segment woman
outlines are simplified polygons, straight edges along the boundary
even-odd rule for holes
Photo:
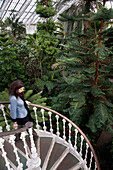
[[[12,127],[17,128],[17,127],[19,128],[23,127],[27,122],[32,121],[33,123],[33,120],[31,116],[30,115],[29,109],[28,109],[27,104],[30,104],[28,102],[26,105],[26,103],[24,99],[24,95],[23,90],[24,92],[24,86],[23,82],[19,81],[21,80],[18,80],[14,81],[11,85],[9,90],[10,100],[10,109],[11,117],[14,123],[14,126]]]

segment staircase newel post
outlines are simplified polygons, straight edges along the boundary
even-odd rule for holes
[[[28,159],[27,163],[28,169],[26,170],[41,170],[40,166],[41,164],[41,159],[40,159],[36,150],[35,144],[33,139],[32,128],[29,128],[28,130],[30,135],[31,147],[31,159]]]

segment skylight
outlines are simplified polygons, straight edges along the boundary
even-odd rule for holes
[[[19,17],[19,22],[20,22],[26,25],[36,25],[39,20],[40,20],[39,15],[37,15],[35,11],[36,8],[36,4],[37,0],[4,0],[0,0],[0,18],[4,21],[5,21],[7,17],[12,17],[13,14],[15,14],[18,19]],[[53,4],[57,11],[57,13],[55,17],[54,15],[54,20],[57,20],[59,14],[63,12],[68,9],[74,4],[78,6],[78,3],[79,5],[81,1],[79,0],[52,0]],[[112,6],[113,2],[113,0],[109,0],[108,4]],[[38,0],[39,1],[41,0]]]

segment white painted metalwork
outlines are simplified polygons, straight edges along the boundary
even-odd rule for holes
[[[57,132],[56,133],[59,138],[60,133],[59,130],[59,116],[57,115],[55,116],[57,121],[56,123],[57,125]]]
[[[92,169],[92,164],[94,169],[95,170],[100,170],[97,158],[93,148],[89,141],[83,132],[72,122],[70,120],[59,113],[55,111],[45,107],[39,105],[31,104],[30,105],[32,106],[35,113],[36,123],[36,129],[38,133],[39,137],[47,136],[48,137],[50,136],[52,139],[51,145],[47,154],[43,165],[42,170],[47,166],[51,155],[55,144],[55,142],[62,143],[67,149],[62,154],[62,158],[60,157],[52,167],[53,167],[57,168],[62,160],[63,160],[68,152],[72,153],[79,161],[79,162],[76,167],[75,164],[72,169],[75,168],[75,169],[78,167],[85,170],[90,169],[88,170]],[[25,134],[26,133],[22,132],[21,137],[24,146],[26,158],[27,158],[27,163],[28,169],[26,170],[31,170],[35,168],[39,168],[36,170],[40,170],[40,167],[41,161],[36,148],[33,138],[32,129],[31,127],[30,129],[28,129],[30,135],[31,149],[31,159],[28,152],[26,143]],[[14,150],[18,164],[18,168],[22,169],[22,166],[20,162],[14,140],[15,140],[15,136],[11,134],[10,139],[10,141],[14,148]],[[42,126],[43,124],[42,131],[39,127],[38,118],[37,108],[41,108],[42,118]],[[45,119],[46,113],[44,116],[45,111],[47,111],[49,116]],[[47,131],[46,122],[47,118],[48,120],[48,130],[50,131]],[[4,112],[3,105],[0,109]],[[53,122],[54,124],[54,130],[53,127]],[[66,124],[67,125],[69,126],[67,128]],[[65,130],[68,129],[68,132]],[[0,131],[2,131],[1,127]],[[84,142],[84,146],[83,148],[83,144]],[[5,159],[7,159],[6,156]],[[56,117],[56,122],[55,120]]]
[[[87,162],[87,158],[88,150],[89,146],[87,142],[86,144],[86,148],[85,159],[85,165]]]
[[[37,133],[39,130],[39,126],[38,122],[37,113],[36,114],[37,109],[38,108],[34,107],[33,108],[35,114],[36,122]]]
[[[2,151],[2,155],[4,159],[6,164],[5,164],[8,170],[12,170],[14,169],[10,168],[10,165],[6,155],[7,155],[7,154],[4,149],[4,141],[6,141],[2,138],[0,138],[0,147]]]
[[[17,14],[17,18],[20,18],[23,14],[28,6],[30,5],[31,1],[32,0],[27,0],[26,2],[25,0],[25,4],[24,4],[21,9]]]
[[[71,128],[72,126],[69,122],[69,138],[68,143],[69,141],[70,146],[72,146],[71,139]]]
[[[81,135],[81,141],[80,154],[82,158],[82,150],[84,137]]]
[[[91,151],[91,156],[90,161],[89,170],[91,170],[91,166],[93,157],[93,155]]]
[[[7,5],[9,2],[9,0],[5,0],[1,9],[0,10],[0,18],[1,18],[4,12],[6,7],[7,7]]]
[[[27,166],[28,164],[28,169],[26,170],[31,170],[36,168],[37,170],[41,170],[40,166],[41,162],[41,160],[38,155],[38,152],[37,152],[35,144],[33,139],[32,128],[29,128],[28,130],[30,135],[31,147],[31,159],[28,159]]]
[[[25,139],[26,134],[27,133],[23,132],[22,131],[20,139],[22,139],[24,148],[25,150],[25,152],[27,160],[29,160],[29,154],[27,149],[28,147],[26,141],[26,137]]]
[[[13,147],[13,152],[15,153],[16,159],[16,160],[18,164],[17,170],[23,170],[23,165],[20,161],[20,158],[18,154],[16,145],[15,144],[15,140],[16,136],[14,135],[10,135],[10,142]]]
[[[76,151],[77,149],[77,137],[78,131],[79,130],[75,129],[75,142],[74,147]]]
[[[12,15],[12,13],[16,14],[16,17],[19,18],[19,22],[23,22],[23,24],[32,24],[30,25],[35,24],[37,24],[38,20],[39,22],[40,20],[39,14],[38,16],[35,11],[36,7],[36,4],[37,0],[1,0],[0,7],[0,17],[4,20],[6,20],[7,17],[11,17]],[[58,15],[68,9],[72,6],[72,4],[76,3],[76,4],[80,1],[78,0],[64,0],[66,1],[62,0],[63,1],[59,0],[53,0],[53,5],[57,12],[57,13],[54,17],[55,20],[57,20]],[[35,21],[33,21],[36,15],[37,15],[37,17]],[[28,17],[27,17],[30,13],[31,15]],[[14,12],[12,12],[13,10]]]
[[[52,112],[48,112],[50,123],[50,130],[51,134],[53,134],[52,121],[52,117],[51,119]]]
[[[7,132],[8,131],[10,130],[10,124],[9,126],[8,122],[6,118],[6,115],[4,109],[5,106],[1,104],[0,107],[1,111],[2,110],[5,121],[6,125]]]
[[[65,130],[65,126],[66,120],[65,119],[61,120],[63,121],[63,136],[64,142],[66,139]]]
[[[44,111],[46,110],[42,109],[41,110],[43,122],[43,128],[45,132],[47,128],[46,126],[45,123]]]

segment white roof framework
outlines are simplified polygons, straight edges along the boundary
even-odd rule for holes
[[[4,21],[7,17],[11,17],[14,13],[18,19],[19,17],[19,22],[21,22],[26,25],[26,24],[35,25],[36,25],[37,21],[40,20],[39,16],[37,15],[35,11],[36,9],[36,4],[37,0],[0,0],[0,18]],[[68,8],[70,8],[70,6],[74,3],[76,3],[80,1],[78,0],[53,0],[53,4],[55,8],[57,8],[58,13],[55,17],[55,20],[58,15],[58,14],[62,12]]]
[[[4,21],[7,17],[11,17],[14,13],[16,17],[19,18],[19,22],[23,22],[21,23],[26,24],[28,23],[28,25],[30,20],[30,25],[31,24],[37,24],[33,22],[33,21],[37,16],[35,11],[36,7],[36,1],[38,0],[0,0],[0,18]],[[34,16],[33,19],[33,20],[31,20],[29,19],[33,16]]]
[[[5,21],[7,17],[11,17],[14,13],[16,17],[19,18],[19,22],[20,22],[26,25],[36,25],[37,23],[40,19],[39,15],[37,15],[35,11],[36,9],[36,4],[37,0],[4,0],[0,0],[0,18],[4,21]],[[83,0],[53,0],[53,4],[56,9],[57,13],[54,17],[54,20],[57,20],[59,14],[70,8],[73,4],[77,6],[79,6],[82,1]],[[113,0],[108,0],[109,2],[113,1]],[[38,0],[39,1],[41,0]]]

